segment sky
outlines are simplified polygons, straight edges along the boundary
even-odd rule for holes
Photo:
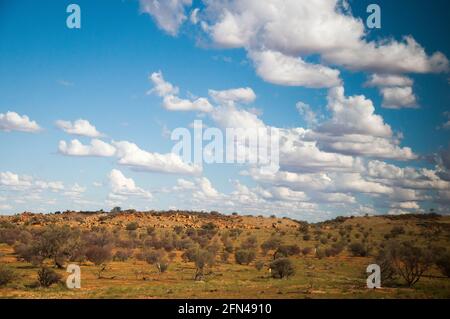
[[[166,0],[82,0],[62,1],[0,0],[0,214],[110,209],[116,206],[141,210],[184,209],[260,215],[276,215],[311,221],[320,221],[340,216],[439,212],[450,214],[450,77],[449,70],[450,44],[445,35],[450,22],[450,3],[444,0],[428,1],[254,0]],[[262,172],[256,164],[194,164],[171,152],[176,142],[169,137],[176,128],[185,128],[193,132],[194,120],[201,120],[205,128],[277,128],[280,134],[278,171]],[[68,28],[66,7],[73,2],[80,7],[80,28]],[[367,6],[372,3],[379,4],[381,28],[369,28]]]

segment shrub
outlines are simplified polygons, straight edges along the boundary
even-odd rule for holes
[[[301,251],[298,245],[280,245],[274,254],[274,259],[280,258],[281,257],[287,257],[296,255],[300,254]]]
[[[8,284],[14,280],[15,280],[16,276],[15,272],[6,266],[0,265],[0,287]]]
[[[235,252],[235,259],[238,264],[243,265],[247,265],[249,264],[255,259],[256,255],[256,254],[254,250],[240,249]]]
[[[388,266],[394,269],[405,281],[410,288],[417,283],[432,264],[431,254],[427,251],[420,247],[416,246],[409,242],[397,243],[399,242],[390,242],[382,253],[385,257],[385,261],[388,262]]]
[[[106,270],[106,266],[109,261],[111,260],[112,256],[111,248],[109,247],[91,246],[86,251],[86,255],[87,259],[96,265],[100,267],[97,273],[98,279],[102,278],[102,273]]]
[[[257,240],[256,236],[248,236],[245,240],[241,245],[241,248],[244,249],[256,249],[257,245]]]
[[[87,259],[96,265],[100,265],[110,261],[111,257],[111,248],[107,247],[91,246],[86,251],[86,255]]]
[[[209,266],[210,268],[215,262],[215,255],[211,252],[207,250],[201,249],[197,249],[197,250],[194,257],[195,267],[196,265],[196,271],[194,279],[197,281],[203,279],[204,275],[204,271],[205,267]]]
[[[313,250],[314,249],[310,247],[306,247],[302,249],[302,254],[305,256],[310,254]]]
[[[127,250],[121,249],[123,250],[118,250],[114,255],[113,260],[123,262],[128,260],[131,256],[132,255],[132,251],[131,250]]]
[[[151,250],[144,253],[144,258],[147,263],[155,265],[159,273],[163,273],[168,269],[169,263],[168,259],[167,258],[167,254],[163,249],[155,251],[156,250]]]
[[[264,254],[267,254],[268,251],[273,250],[277,250],[278,248],[281,244],[281,240],[277,238],[273,238],[273,237],[269,239],[261,244],[261,248]]]
[[[392,228],[390,232],[390,236],[393,238],[394,238],[400,235],[405,234],[405,230],[403,226],[396,226]]]
[[[357,242],[350,244],[349,248],[352,255],[352,256],[357,257],[364,257],[368,256],[369,252],[367,247],[361,243]]]
[[[15,246],[14,247],[14,251],[20,259],[30,263],[35,266],[40,265],[43,261],[44,258],[39,254],[39,251],[37,246],[32,244],[19,244]]]
[[[136,222],[131,222],[126,225],[126,230],[129,231],[134,231],[138,229],[139,228],[139,224]]]
[[[311,239],[311,235],[307,234],[303,236],[303,240],[306,241],[310,241]]]
[[[394,262],[393,258],[394,258],[393,254],[394,250],[390,247],[392,243],[388,243],[382,247],[378,253],[375,260],[376,264],[380,266],[381,274],[381,279],[383,283],[389,283],[396,277],[397,273],[393,262]]]
[[[437,266],[440,270],[443,275],[447,277],[450,277],[450,253],[448,252],[447,252],[436,259],[436,264]]]
[[[38,281],[39,285],[46,288],[61,281],[61,276],[51,269],[46,267],[42,267],[38,272]]]
[[[287,278],[295,274],[295,270],[293,265],[291,261],[287,258],[281,258],[274,260],[270,265],[270,266],[272,277],[278,279]]]
[[[264,267],[264,263],[263,261],[259,261],[255,263],[255,268],[259,271],[261,271]]]

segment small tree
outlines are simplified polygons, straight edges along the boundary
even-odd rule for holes
[[[13,270],[3,265],[0,265],[0,287],[4,286],[8,284],[13,281],[16,277],[16,275]]]
[[[51,269],[46,267],[42,267],[38,272],[38,283],[43,287],[47,288],[54,284],[55,284],[61,281],[61,276]]]
[[[387,248],[389,257],[392,261],[392,264],[396,271],[406,282],[409,287],[411,287],[417,283],[425,272],[426,272],[432,263],[431,254],[422,248],[415,246],[409,242],[405,242],[401,244],[392,243]]]
[[[168,268],[169,266],[169,262],[167,257],[167,253],[162,249],[158,250],[151,250],[146,252],[144,257],[146,262],[149,264],[155,265],[155,266],[160,274],[165,272]]]
[[[293,265],[291,261],[287,258],[281,258],[274,260],[270,265],[270,266],[272,277],[278,279],[287,278],[295,274],[295,270]]]
[[[281,244],[281,240],[278,238],[272,237],[261,244],[261,248],[263,252],[264,256],[265,255],[270,251],[273,250],[277,250],[278,248]]]
[[[90,246],[86,251],[86,258],[97,266],[99,266],[99,269],[97,273],[98,278],[101,279],[102,277],[102,273],[107,270],[106,269],[107,267],[107,263],[111,260],[112,256],[111,248],[107,246],[103,247],[97,246]]]
[[[256,255],[255,251],[253,250],[244,249],[240,249],[235,252],[235,259],[237,263],[243,265],[247,265],[249,264],[255,259]]]
[[[196,268],[196,271],[194,279],[197,281],[202,280],[204,276],[204,271],[205,267],[209,266],[210,267],[214,265],[215,263],[215,255],[210,251],[202,249],[197,249],[196,253],[194,256],[194,260]]]

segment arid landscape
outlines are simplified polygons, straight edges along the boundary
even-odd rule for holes
[[[117,211],[112,213],[96,212],[69,212],[49,214],[26,213],[0,217],[0,297],[5,298],[284,298],[450,298],[450,217],[431,214],[396,216],[348,217],[316,224],[310,224],[286,218],[234,215],[223,215],[216,212],[205,213],[176,211],[155,212]],[[368,289],[366,267],[374,263],[380,264],[382,276],[382,289]],[[68,275],[65,268],[71,263],[81,266],[81,289],[68,289],[65,282]]]

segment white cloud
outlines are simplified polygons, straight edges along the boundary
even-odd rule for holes
[[[39,188],[45,190],[50,190],[55,192],[64,190],[64,188],[65,188],[63,183],[59,181],[55,182],[37,181],[36,180],[35,185]]]
[[[109,157],[114,156],[116,151],[115,147],[109,144],[98,139],[93,139],[90,144],[91,145],[86,145],[82,144],[79,140],[75,139],[68,143],[64,141],[59,142],[58,150],[61,154],[71,156],[86,156]]]
[[[267,82],[287,86],[302,86],[310,88],[327,88],[337,86],[341,84],[340,75],[340,71],[318,64],[314,64],[308,63],[298,57],[293,57],[285,55],[279,52],[271,51],[262,51],[258,52],[250,52],[250,56],[255,64],[257,74]]]
[[[0,172],[0,185],[11,187],[27,187],[32,185],[32,178],[27,176],[20,176],[17,174],[8,171],[6,172]]]
[[[153,82],[154,88],[149,91],[148,93],[155,93],[162,97],[169,95],[177,95],[179,92],[179,88],[174,86],[170,83],[164,80],[164,79],[163,75],[161,71],[157,71],[159,72],[155,72],[150,75],[149,79]]]
[[[395,109],[406,108],[404,107],[413,108],[417,108],[417,99],[413,92],[412,87],[387,87],[380,90],[383,97],[383,102],[382,106],[386,108]]]
[[[64,191],[64,195],[68,196],[74,199],[79,199],[82,195],[82,194],[86,192],[86,187],[83,187],[76,183],[70,189],[65,192]]]
[[[179,156],[173,153],[163,154],[148,152],[139,148],[136,144],[125,141],[119,141],[112,144],[117,148],[117,155],[119,164],[128,166],[136,170],[143,171],[157,172],[179,174],[195,175],[200,173],[202,169],[198,166],[185,163]]]
[[[208,1],[201,22],[204,30],[216,45],[226,48],[245,48],[254,62],[258,74],[267,81],[283,85],[295,85],[311,87],[329,87],[335,85],[338,80],[338,73],[323,64],[327,63],[337,65],[353,70],[362,70],[383,73],[422,73],[439,72],[448,70],[448,60],[442,53],[437,52],[429,56],[421,45],[410,36],[405,37],[400,41],[390,39],[368,40],[363,20],[353,16],[346,1],[332,0],[269,0],[265,1],[245,0],[231,0],[226,2],[216,1]],[[316,54],[321,57],[320,64],[307,64],[305,58]]]
[[[374,74],[366,83],[367,86],[378,87],[383,98],[382,106],[386,108],[396,109],[405,108],[418,108],[417,99],[414,93],[412,88],[414,81],[410,78],[405,76],[385,74]]]
[[[172,95],[164,96],[163,103],[163,107],[170,111],[191,111],[208,112],[212,111],[213,107],[206,98],[200,98],[193,100],[186,99],[182,99],[176,96]]]
[[[347,134],[353,134],[368,135],[378,137],[389,137],[392,135],[392,131],[389,125],[385,124],[381,116],[375,114],[375,107],[370,99],[366,99],[364,95],[359,95],[348,97],[344,96],[344,87],[337,87],[329,90],[328,97],[328,107],[332,114],[332,118],[320,126],[319,131],[340,135]]]
[[[173,86],[172,84],[164,80],[163,76],[162,71],[151,73],[150,79],[153,83],[154,87],[148,93],[153,93],[158,95],[163,98],[163,107],[170,111],[188,111],[211,112],[213,109],[213,107],[207,99],[202,97],[194,99],[183,99],[178,96],[179,91],[178,87]]]
[[[405,76],[386,74],[373,74],[370,78],[366,83],[367,86],[374,87],[401,87],[412,86],[414,81],[410,78]]]
[[[248,87],[244,88],[239,88],[219,91],[213,90],[209,90],[209,94],[217,103],[224,104],[231,102],[253,103],[256,98],[256,95],[252,89]]]
[[[95,138],[96,137],[101,137],[102,135],[101,133],[97,131],[96,127],[92,125],[89,121],[83,119],[79,119],[73,122],[61,120],[56,121],[56,126],[63,131],[69,134],[70,134],[89,137]]]
[[[0,130],[8,132],[15,131],[20,131],[25,132],[34,133],[38,132],[42,130],[40,126],[34,121],[30,120],[28,116],[22,114],[22,116],[15,112],[8,111],[6,114],[0,112]]]
[[[184,23],[187,18],[185,12],[185,7],[190,7],[192,4],[192,0],[139,0],[141,12],[146,13],[152,16],[156,21],[158,27],[162,29],[171,35],[176,35],[180,26]]]
[[[120,196],[122,199],[128,196],[135,196],[150,199],[152,198],[152,194],[149,192],[144,190],[136,185],[133,179],[125,177],[122,172],[114,168],[109,175],[109,179],[112,192],[113,195]]]
[[[399,147],[399,138],[394,136],[393,132],[390,126],[384,122],[383,118],[379,115],[375,114],[375,108],[371,100],[362,95],[345,97],[343,87],[337,87],[329,90],[328,97],[328,108],[331,112],[331,118],[323,123],[319,124],[315,131],[311,131],[307,133],[307,138],[317,141],[320,148],[329,152],[336,152],[349,155],[359,155],[379,158],[383,158],[403,160],[409,160],[418,158],[409,147]]]
[[[264,128],[265,126],[262,120],[259,119],[257,115],[249,111],[240,109],[231,104],[224,106],[220,106],[214,109],[211,115],[212,119],[222,128]]]
[[[308,127],[314,127],[318,122],[317,116],[316,114],[309,105],[300,101],[296,103],[296,107],[300,115],[302,116]]]

